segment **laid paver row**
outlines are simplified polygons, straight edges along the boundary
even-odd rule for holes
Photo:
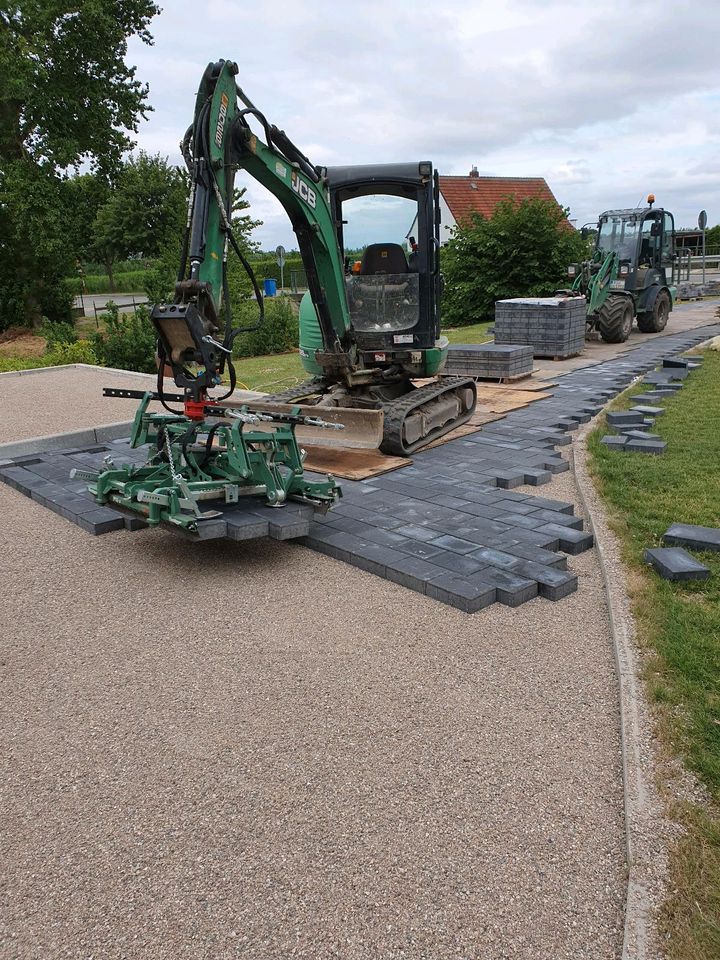
[[[301,538],[305,545],[471,613],[495,602],[516,606],[536,596],[559,601],[577,588],[577,576],[567,569],[565,554],[575,554],[592,547],[592,539],[571,504],[513,491],[518,485],[542,485],[570,466],[558,448],[568,445],[580,424],[589,421],[608,401],[637,377],[656,366],[665,354],[680,352],[719,332],[715,326],[650,341],[614,360],[568,373],[553,389],[553,395],[483,427],[482,431],[417,454],[411,467],[363,482],[343,482],[343,499],[331,513],[319,519],[306,504],[288,504],[280,510],[269,510],[253,500],[223,509],[223,516],[205,527],[209,535],[239,540],[269,535],[278,539]],[[99,469],[109,450],[116,460],[144,462],[144,450],[131,450],[126,439],[84,450],[54,451],[0,464],[0,478],[92,533],[143,526],[140,520],[88,500],[84,484],[69,480],[71,466]]]

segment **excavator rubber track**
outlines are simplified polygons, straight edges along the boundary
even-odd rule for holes
[[[418,388],[398,399],[384,405],[384,437],[380,448],[384,453],[401,456],[405,456],[421,448],[430,442],[448,433],[469,420],[475,410],[477,393],[476,383],[472,378],[458,377],[444,377],[435,382]],[[440,425],[432,427],[411,443],[407,441],[405,435],[408,418],[414,414],[422,414],[425,407],[431,415],[431,405],[445,397],[449,400],[454,393],[457,400],[457,407],[461,412]]]
[[[329,383],[322,378],[317,377],[275,394],[270,395],[266,398],[268,402],[277,403],[290,403],[299,402],[306,398],[315,394],[321,394],[325,392]]]

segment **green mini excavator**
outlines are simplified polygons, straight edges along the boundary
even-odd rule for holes
[[[268,506],[281,506],[288,500],[301,500],[326,510],[341,494],[333,478],[310,480],[303,475],[302,454],[295,437],[296,425],[342,429],[342,411],[352,409],[355,422],[363,410],[384,414],[383,451],[408,454],[469,419],[476,405],[476,388],[471,378],[438,377],[446,360],[448,340],[440,335],[439,208],[438,178],[430,162],[333,168],[315,167],[282,130],[270,124],[236,85],[237,65],[222,60],[209,64],[199,85],[193,122],[181,145],[191,180],[186,230],[173,302],[154,304],[150,315],[158,336],[158,380],[156,392],[105,389],[105,395],[141,398],[132,433],[133,446],[151,445],[146,465],[127,465],[87,476],[97,499],[141,514],[149,524],[169,523],[192,535],[219,511],[201,508],[202,501],[234,503],[243,495],[263,497]],[[308,293],[301,307],[301,358],[311,378],[299,388],[267,399],[273,403],[238,404],[232,397],[236,381],[232,358],[233,340],[247,328],[234,327],[227,278],[228,252],[234,251],[251,278],[262,323],[263,295],[232,229],[231,212],[236,171],[243,170],[278,198],[294,228],[308,282]],[[417,241],[409,258],[400,243],[371,244],[351,270],[343,249],[343,202],[373,195],[411,199],[416,207]],[[163,380],[170,372],[180,393],[167,394]],[[150,412],[149,404],[158,401],[164,412]]]

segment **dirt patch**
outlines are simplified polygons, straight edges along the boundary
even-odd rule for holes
[[[34,335],[25,328],[17,327],[11,327],[0,334],[0,355],[18,357],[29,357],[42,355],[45,350],[46,344],[45,338]]]

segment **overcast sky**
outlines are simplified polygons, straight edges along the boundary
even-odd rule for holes
[[[579,226],[609,207],[635,206],[650,192],[675,215],[677,226],[695,226],[699,210],[706,208],[710,225],[720,221],[720,0],[592,0],[465,0],[389,0],[249,2],[245,0],[167,0],[151,27],[155,46],[131,42],[127,60],[138,66],[138,79],[148,83],[153,110],[137,137],[139,147],[180,161],[178,143],[192,116],[195,93],[207,61],[225,58],[239,63],[238,82],[270,122],[285,130],[315,163],[324,165],[430,159],[443,174],[467,174],[474,163],[483,175],[542,176]],[[284,212],[262,188],[249,182],[253,215],[265,222],[256,235],[264,248],[297,246]]]

